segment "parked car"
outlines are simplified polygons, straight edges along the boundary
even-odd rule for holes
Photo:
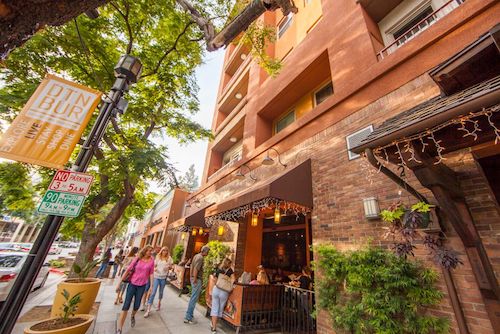
[[[62,250],[59,246],[60,245],[54,244],[52,244],[49,250],[49,254],[52,255],[56,255],[61,254]]]
[[[33,243],[19,243],[5,242],[1,242],[0,245],[0,251],[10,251],[25,252],[29,252],[32,247]]]
[[[6,300],[8,294],[28,255],[26,252],[16,252],[9,251],[5,252],[0,252],[0,303]],[[42,266],[42,267],[36,279],[34,284],[33,289],[43,287],[47,279],[49,272],[49,264],[47,263]]]

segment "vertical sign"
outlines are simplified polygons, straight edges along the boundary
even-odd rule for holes
[[[99,102],[101,93],[90,88],[48,74],[43,80],[20,113],[0,139],[0,157],[52,168],[61,168],[67,163],[72,152]]]

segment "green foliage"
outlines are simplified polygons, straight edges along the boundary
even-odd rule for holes
[[[63,261],[52,259],[53,260],[49,260],[49,265],[54,268],[63,268],[65,265],[65,261]]]
[[[431,211],[431,209],[432,205],[429,204],[422,201],[420,201],[411,206],[411,211],[414,211],[422,213],[426,213]]]
[[[189,192],[193,192],[197,189],[199,185],[198,182],[198,178],[195,173],[195,168],[193,163],[189,168],[187,172],[183,176],[179,178],[179,184],[180,188],[184,189]]]
[[[208,255],[204,259],[203,282],[203,286],[199,301],[200,304],[204,306],[206,305],[205,296],[205,292],[208,285],[209,276],[213,273],[214,269],[219,266],[224,258],[228,256],[230,252],[230,248],[226,245],[219,241],[214,240],[207,243],[210,249]]]
[[[184,246],[181,244],[177,244],[173,249],[172,256],[173,262],[174,264],[178,264],[182,259],[182,257],[184,253]]]
[[[78,292],[78,293],[71,297],[69,293],[65,288],[61,294],[63,295],[63,296],[65,300],[61,308],[62,312],[61,317],[63,323],[67,323],[70,317],[74,316],[78,308],[78,305],[81,301],[81,293],[83,292]]]
[[[78,279],[80,282],[84,282],[87,278],[89,274],[89,273],[102,261],[98,259],[96,260],[88,261],[84,256],[80,264],[74,262],[72,266],[72,271],[77,275]]]
[[[405,207],[401,205],[391,209],[385,209],[381,211],[381,216],[382,220],[388,222],[388,223],[392,223],[401,219],[405,213]]]
[[[18,163],[2,162],[0,165],[0,213],[11,216],[21,218],[29,222],[34,222],[37,216],[34,216],[35,204],[34,200],[36,196],[35,190],[31,184],[31,179],[28,167],[24,164]]]
[[[420,334],[431,333],[448,333],[449,324],[447,319],[434,316],[427,312],[426,308],[438,305],[444,294],[435,287],[439,276],[434,270],[424,267],[421,263],[410,261],[397,256],[390,252],[379,248],[370,248],[344,253],[340,252],[330,245],[320,245],[315,248],[318,254],[318,260],[315,264],[315,268],[318,272],[317,281],[320,308],[325,309],[330,315],[336,332],[395,334],[416,333]]]

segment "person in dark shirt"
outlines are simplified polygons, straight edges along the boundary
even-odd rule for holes
[[[309,267],[303,267],[301,276],[299,278],[300,288],[302,289],[311,290],[312,286],[312,284],[311,271]]]
[[[274,274],[272,278],[273,283],[276,284],[281,284],[288,283],[290,280],[283,272],[281,268],[278,268],[276,272]]]

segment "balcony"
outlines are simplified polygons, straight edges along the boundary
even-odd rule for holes
[[[396,38],[392,43],[388,45],[377,54],[377,58],[381,60],[388,55],[396,51],[400,47],[414,38],[445,16],[462,4],[466,0],[450,0],[437,9],[429,13],[424,13],[427,15],[422,15],[417,22],[413,24],[408,28],[400,30],[394,35]]]

